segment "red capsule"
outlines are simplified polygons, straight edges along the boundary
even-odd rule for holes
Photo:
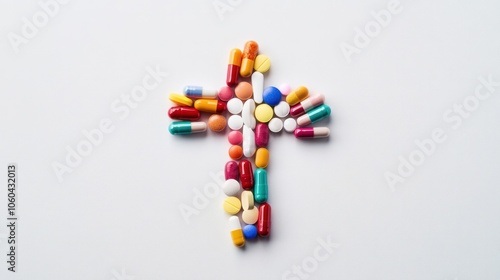
[[[225,166],[225,180],[233,179],[235,180],[239,180],[239,170],[238,163],[235,161],[228,161]]]
[[[269,130],[267,124],[263,123],[259,123],[256,125],[255,132],[255,142],[258,148],[259,147],[267,147],[269,139]]]
[[[237,86],[238,82],[238,78],[240,70],[242,51],[237,48],[233,48],[230,53],[228,66],[227,71],[226,84],[231,87]]]
[[[175,107],[171,107],[168,111],[168,116],[173,119],[184,120],[191,121],[195,121],[199,120],[201,115],[199,111],[196,109],[192,107],[178,106],[173,106]]]
[[[252,166],[251,162],[247,160],[241,160],[239,163],[239,172],[241,184],[243,189],[247,190],[251,190],[254,186],[254,182]]]
[[[257,228],[259,236],[264,237],[269,236],[271,227],[271,207],[268,203],[264,203],[259,206],[259,215],[258,217]]]

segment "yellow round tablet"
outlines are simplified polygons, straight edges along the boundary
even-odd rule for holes
[[[269,57],[266,55],[260,54],[255,58],[254,65],[254,70],[263,73],[267,72],[270,68],[271,64]]]
[[[236,197],[232,196],[225,198],[223,205],[224,211],[228,213],[229,214],[233,215],[237,214],[240,210],[241,208],[241,204],[240,200]]]
[[[169,99],[173,102],[179,105],[184,106],[192,106],[193,102],[191,99],[183,95],[175,93],[171,93],[169,96]]]
[[[266,123],[270,121],[273,116],[273,111],[272,107],[267,104],[261,104],[257,106],[255,110],[255,116],[258,121],[262,123]]]

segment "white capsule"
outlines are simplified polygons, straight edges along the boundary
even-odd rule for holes
[[[228,111],[232,114],[237,114],[241,113],[243,106],[243,102],[238,98],[231,98],[227,103],[227,107]]]
[[[255,102],[255,103],[259,104],[263,102],[264,79],[264,77],[262,73],[257,71],[252,74],[251,79],[252,86],[253,90],[253,98]]]
[[[297,126],[295,119],[291,118],[287,118],[284,122],[284,129],[286,132],[293,133]]]
[[[249,127],[245,124],[243,127],[243,141],[242,145],[243,151],[244,156],[249,158],[253,156],[256,150],[255,137],[254,131]]]
[[[214,89],[210,89],[199,86],[186,86],[183,91],[186,96],[192,98],[198,98],[213,99],[217,98],[218,94],[218,90]]]
[[[280,132],[283,128],[283,121],[281,119],[277,118],[273,118],[268,124],[269,130],[275,133],[276,133]]]
[[[245,101],[242,111],[242,116],[244,125],[248,126],[249,128],[254,129],[256,125],[256,120],[254,115],[255,109],[255,103],[253,99],[248,99],[250,100]]]
[[[243,120],[241,116],[237,115],[233,115],[228,118],[228,127],[232,130],[239,130],[242,128],[243,124]]]
[[[237,180],[233,179],[229,179],[225,181],[222,188],[224,193],[228,196],[234,196],[239,192],[240,188],[240,184]]]
[[[245,245],[245,241],[241,226],[240,220],[239,220],[238,216],[231,216],[228,221],[228,225],[230,232],[231,237],[234,245],[240,247]]]
[[[279,104],[274,107],[274,111],[276,115],[277,116],[281,118],[287,117],[290,111],[290,107],[289,104],[285,101],[281,101]]]

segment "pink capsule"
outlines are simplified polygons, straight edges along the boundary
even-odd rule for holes
[[[265,147],[268,145],[269,137],[269,130],[267,124],[263,123],[258,123],[255,128],[255,142],[257,147]]]
[[[225,179],[228,180],[230,179],[239,180],[239,167],[237,162],[235,161],[228,161],[225,166]]]
[[[318,95],[314,95],[295,105],[290,108],[290,115],[294,117],[297,117],[312,109],[313,108],[323,104],[324,100],[324,95],[320,94],[316,94]]]
[[[307,127],[303,128],[299,128],[295,129],[294,134],[296,138],[324,138],[329,136],[330,132],[329,128],[325,127]]]

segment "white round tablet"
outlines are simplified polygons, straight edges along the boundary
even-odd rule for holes
[[[228,111],[232,114],[237,114],[241,113],[243,106],[243,102],[238,98],[231,98],[227,103],[227,107]]]
[[[283,121],[281,119],[277,118],[273,118],[268,124],[269,130],[275,133],[277,133],[281,131],[283,127]]]
[[[282,95],[287,96],[292,90],[291,86],[285,83],[281,85],[278,88],[282,94]]]
[[[230,116],[227,123],[230,129],[235,130],[239,130],[242,128],[243,124],[243,120],[241,116],[237,115],[233,115],[231,116]]]
[[[222,188],[224,193],[228,196],[236,196],[240,189],[240,184],[237,180],[233,179],[229,179],[225,181]]]
[[[291,118],[287,118],[284,122],[284,129],[286,132],[293,133],[297,126],[295,119]]]
[[[276,115],[277,116],[281,118],[287,117],[290,111],[290,107],[289,104],[285,101],[281,101],[279,104],[274,107],[274,111]]]

